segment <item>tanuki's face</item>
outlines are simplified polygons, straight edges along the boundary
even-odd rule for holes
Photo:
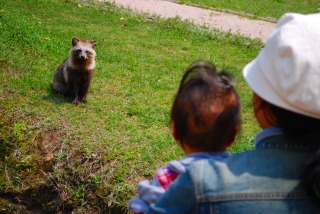
[[[80,60],[85,61],[95,57],[96,54],[94,49],[96,45],[96,41],[94,40],[88,41],[90,40],[84,40],[73,37],[72,40],[72,48],[70,51],[71,56],[78,60]]]

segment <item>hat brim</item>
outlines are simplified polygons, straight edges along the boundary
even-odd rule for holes
[[[265,76],[260,65],[258,57],[252,61],[244,67],[243,72],[243,76],[251,89],[258,95],[263,99],[272,104],[279,107],[296,113],[301,114],[315,118],[320,119],[320,116],[311,112],[306,111],[303,109],[294,107],[285,102],[283,97],[281,97],[273,87],[273,86]],[[259,53],[263,55],[263,51]]]

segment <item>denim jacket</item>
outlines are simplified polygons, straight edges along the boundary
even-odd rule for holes
[[[235,213],[237,214],[248,213],[252,214],[257,213],[298,213],[309,214],[320,213],[320,208],[315,205],[305,192],[303,187],[300,182],[300,177],[303,171],[305,161],[312,156],[319,147],[319,145],[314,145],[311,140],[300,142],[288,142],[279,129],[275,128],[270,128],[257,135],[255,149],[234,155],[229,158],[224,162],[217,162],[213,160],[203,160],[195,162],[187,169],[186,173],[181,174],[178,178],[168,189],[156,204],[151,205],[148,213]]]
[[[166,180],[167,184],[173,181],[169,174],[163,174],[164,171],[171,172],[175,174],[180,174],[186,171],[186,168],[194,162],[205,159],[210,159],[218,161],[223,161],[231,155],[227,152],[193,152],[188,155],[180,160],[175,160],[171,161],[167,166],[160,168],[154,177],[153,181],[146,180],[139,182],[137,191],[139,197],[130,200],[128,205],[129,210],[135,213],[145,213],[149,208],[149,204],[155,203],[159,198],[165,191],[164,187],[159,181],[159,176]],[[169,170],[163,170],[167,168]]]

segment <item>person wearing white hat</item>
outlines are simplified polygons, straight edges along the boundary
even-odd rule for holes
[[[213,160],[201,160],[194,163],[171,185],[157,203],[151,205],[148,213],[272,213],[320,213],[320,14],[311,14],[305,15],[293,13],[288,13],[281,17],[258,56],[243,69],[243,75],[249,86],[253,91],[253,108],[256,118],[262,129],[256,138],[255,149],[231,156],[224,162],[217,162]]]

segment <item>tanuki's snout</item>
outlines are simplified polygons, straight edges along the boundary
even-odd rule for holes
[[[88,55],[87,55],[86,51],[82,51],[78,54],[78,58],[82,60],[87,60],[88,59]]]

